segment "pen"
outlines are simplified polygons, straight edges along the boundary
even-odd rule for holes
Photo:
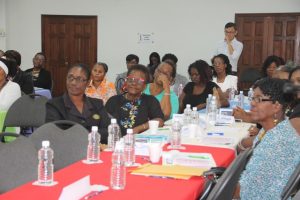
[[[208,159],[208,157],[206,156],[202,156],[192,155],[188,155],[189,158],[197,158],[204,159]]]
[[[158,128],[158,130],[171,130],[168,128]]]
[[[217,135],[222,136],[225,134],[222,132],[208,132],[207,134],[208,136]]]
[[[167,179],[174,179],[176,178],[165,176],[156,176],[152,175],[148,177],[154,178]]]

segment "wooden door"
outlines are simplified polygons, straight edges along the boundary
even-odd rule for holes
[[[97,60],[97,16],[66,16],[46,15],[42,15],[42,49],[46,57],[46,63],[45,67],[51,72],[53,81],[53,95],[58,96],[64,93],[65,89],[66,75],[69,66],[76,63],[84,63],[91,67]]]
[[[251,86],[255,80],[255,74],[260,73],[264,60],[270,55],[276,55],[281,57],[285,60],[293,60],[295,63],[300,64],[299,52],[300,30],[300,13],[283,13],[279,14],[268,13],[264,14],[236,14],[235,18],[238,30],[237,38],[244,44],[244,48],[238,63],[239,69],[238,73],[239,77],[239,89],[246,90]]]

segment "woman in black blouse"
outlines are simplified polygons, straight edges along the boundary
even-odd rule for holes
[[[190,78],[192,81],[187,84],[184,89],[180,97],[180,110],[182,113],[187,104],[191,104],[192,107],[197,107],[198,110],[206,108],[206,101],[208,94],[212,94],[217,97],[218,106],[224,107],[229,106],[229,102],[227,100],[224,96],[221,90],[217,84],[211,81],[212,79],[212,71],[209,65],[205,61],[201,60],[197,60],[189,66],[188,71]]]
[[[159,121],[159,125],[163,127],[163,120],[164,116],[158,101],[154,96],[150,95],[143,94],[143,90],[144,90],[149,79],[149,74],[148,70],[145,66],[141,65],[135,65],[130,68],[127,74],[126,82],[125,83],[127,92],[124,94],[116,95],[110,98],[107,102],[105,106],[107,112],[117,119],[118,123],[121,128],[122,135],[126,135],[126,129],[132,128],[134,133],[141,133],[149,128],[148,120],[155,120]]]

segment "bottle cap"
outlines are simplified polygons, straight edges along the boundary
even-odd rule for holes
[[[197,111],[197,107],[193,107],[193,111]]]
[[[209,94],[208,97],[212,97],[212,94]]]
[[[127,129],[127,134],[133,134],[133,129]]]
[[[92,126],[92,132],[97,132],[98,130],[98,126]]]
[[[243,94],[243,91],[240,91],[240,94]]]
[[[186,104],[186,108],[191,108],[191,105],[190,104]]]
[[[45,147],[46,148],[50,146],[50,142],[48,141],[42,141],[42,147]]]
[[[112,118],[111,121],[111,123],[117,123],[117,120],[114,118]]]
[[[216,100],[216,96],[212,96],[212,100]]]

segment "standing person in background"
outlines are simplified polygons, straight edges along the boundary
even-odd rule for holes
[[[52,81],[50,72],[45,69],[44,70],[45,56],[43,53],[40,52],[36,54],[33,59],[33,68],[24,71],[31,74],[33,79],[33,83],[34,87],[42,88],[51,90],[52,88]]]
[[[171,83],[171,88],[178,96],[178,89],[181,84],[183,88],[188,82],[188,79],[184,76],[180,74],[176,73],[175,77],[173,81],[173,83]],[[162,62],[168,61],[172,63],[175,67],[177,72],[177,66],[178,58],[173,54],[167,53],[169,54],[165,54],[162,58]]]
[[[104,105],[110,97],[116,95],[116,92],[114,83],[108,81],[105,76],[108,71],[108,67],[105,63],[97,62],[93,67],[91,74],[91,78],[87,87],[85,91],[85,93],[88,97],[97,98],[102,100]]]
[[[32,77],[31,75],[25,72],[20,69],[21,61],[21,54],[15,50],[9,50],[5,52],[4,56],[8,57],[6,58],[14,59],[16,62],[17,66],[17,70],[16,74],[12,79],[13,82],[18,83],[21,89],[22,93],[26,94],[30,94],[34,93],[34,91]]]
[[[127,72],[133,65],[139,64],[139,58],[138,56],[133,54],[129,54],[126,58],[127,71],[122,73],[117,75],[117,77],[115,81],[115,85],[117,93],[118,94],[124,93],[123,89],[125,88],[124,86],[125,80],[127,76]]]
[[[214,82],[220,87],[226,98],[230,97],[229,96],[230,89],[233,88],[236,90],[237,90],[237,76],[230,75],[232,71],[232,67],[229,60],[227,56],[223,54],[219,54],[219,55],[214,56],[211,61],[213,65],[213,82]]]
[[[161,62],[160,59],[160,55],[156,52],[152,52],[149,57],[149,63],[147,67],[148,67],[150,74],[150,82],[153,82],[153,79],[154,73],[157,67],[160,63]]]
[[[9,80],[9,74],[12,74],[11,71],[15,71],[17,70],[12,68],[15,66],[16,68],[16,64],[14,65],[12,65],[12,61],[7,60],[3,58],[0,58],[0,111],[7,111],[12,104],[20,97],[21,97],[21,92],[20,88],[18,84],[13,82]]]
[[[236,39],[235,36],[237,35],[237,31],[236,24],[231,22],[230,22],[225,25],[225,36],[224,40],[220,41],[217,46],[217,49],[215,55],[222,54],[223,54],[227,55],[229,59],[232,66],[232,75],[237,75],[237,71],[238,71],[237,67],[238,61],[243,49],[243,44]]]

